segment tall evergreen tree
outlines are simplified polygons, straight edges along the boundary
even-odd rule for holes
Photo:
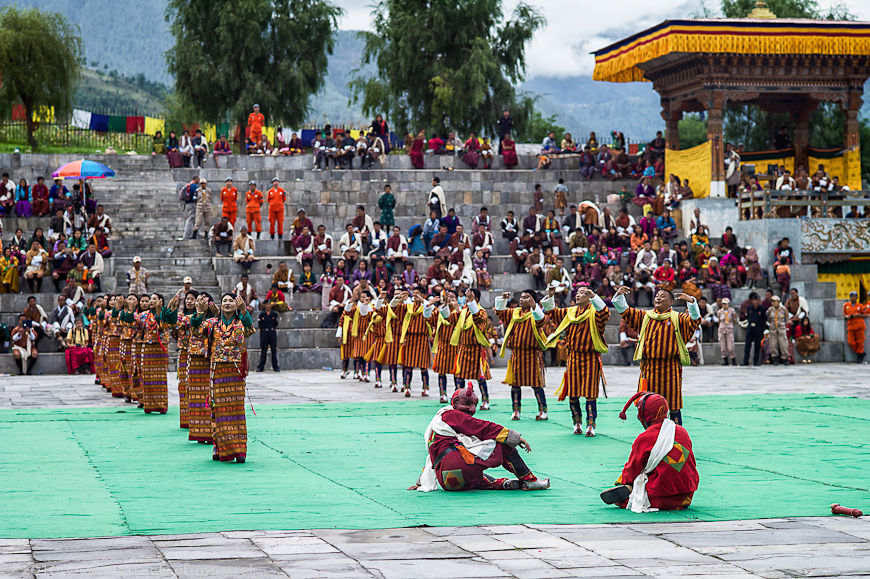
[[[341,9],[326,0],[169,0],[166,16],[176,43],[167,53],[168,69],[175,79],[175,88],[180,101],[207,121],[220,122],[229,116],[243,125],[253,103],[259,103],[268,122],[275,121],[293,125],[301,123],[307,114],[310,97],[322,87]]]
[[[12,5],[0,9],[0,70],[2,74],[2,85],[0,95],[6,102],[20,101],[25,109],[27,138],[28,144],[35,150],[39,147],[34,135],[34,114],[53,107],[55,118],[66,119],[72,108],[72,98],[80,71],[80,61],[82,57],[82,42],[78,35],[78,29],[69,23],[63,15],[34,9],[19,10]]]
[[[363,111],[368,114],[385,113],[399,131],[431,129],[492,132],[503,107],[512,107],[516,100],[515,86],[524,79],[526,44],[545,21],[538,11],[523,2],[517,5],[510,20],[504,18],[501,0],[379,0],[374,9],[372,31],[360,33],[365,40],[364,63],[376,62],[378,72],[375,76],[353,78],[351,85],[355,98],[362,98]]]

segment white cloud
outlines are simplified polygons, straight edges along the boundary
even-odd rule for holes
[[[538,31],[527,49],[527,78],[538,76],[568,77],[591,74],[594,67],[594,58],[590,53],[631,34],[644,30],[666,19],[690,18],[701,13],[702,4],[711,9],[719,8],[719,0],[660,0],[653,2],[646,0],[613,0],[608,1],[588,0],[524,0],[540,10],[547,20],[546,26]],[[352,0],[335,0],[345,11],[339,27],[348,30],[369,29],[372,5]],[[859,20],[870,20],[870,3],[865,0],[847,0],[846,4]],[[520,0],[504,0],[504,12],[509,15]],[[823,8],[838,2],[838,0],[824,0],[819,3]]]

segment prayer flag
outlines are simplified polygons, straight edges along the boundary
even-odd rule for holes
[[[91,112],[78,109],[74,109],[72,114],[72,118],[71,123],[73,127],[83,129],[89,129],[92,115]]]
[[[110,115],[108,118],[108,131],[122,133],[126,132],[127,124],[127,117],[121,116]]]
[[[162,119],[151,117],[146,116],[144,119],[144,131],[146,134],[153,135],[158,131],[165,134],[165,121]]]
[[[90,121],[90,129],[94,131],[104,133],[108,132],[109,126],[109,116],[100,114],[92,114]]]
[[[145,120],[144,116],[130,116],[126,118],[126,132],[129,133],[139,134],[144,133],[144,126]]]

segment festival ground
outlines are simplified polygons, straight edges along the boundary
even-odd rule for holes
[[[527,461],[536,474],[552,478],[552,489],[541,492],[416,493],[403,490],[417,478],[424,459],[422,432],[438,405],[437,398],[408,400],[366,384],[339,380],[337,372],[296,372],[252,374],[249,387],[256,415],[248,408],[249,450],[246,464],[220,464],[210,460],[210,448],[186,441],[174,406],[166,416],[146,416],[82,378],[4,378],[0,390],[0,429],[6,452],[0,474],[7,491],[0,495],[0,575],[177,576],[199,575],[302,576],[546,576],[672,574],[840,575],[870,570],[870,521],[830,516],[831,502],[869,509],[870,391],[855,377],[853,364],[750,369],[711,367],[686,369],[684,422],[691,435],[702,481],[691,510],[639,515],[602,505],[597,494],[614,480],[640,427],[634,417],[623,423],[616,415],[636,382],[636,368],[607,368],[610,398],[599,403],[599,436],[591,439],[571,435],[567,404],[550,399],[550,421],[534,422],[534,398],[528,393],[521,422],[511,422],[507,387],[492,381],[493,409],[478,415],[519,429],[534,447]],[[54,541],[51,537],[114,537]],[[558,373],[549,370],[550,394]]]

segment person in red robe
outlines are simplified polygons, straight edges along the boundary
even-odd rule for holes
[[[626,411],[633,402],[638,409],[638,418],[645,430],[634,441],[628,461],[617,481],[617,486],[600,493],[602,500],[608,504],[613,504],[639,513],[657,510],[680,510],[688,508],[699,483],[699,477],[690,439],[686,429],[670,420],[667,400],[660,395],[646,391],[640,391],[630,398],[619,415],[621,419],[626,420]]]
[[[537,479],[519,455],[518,448],[531,452],[531,446],[519,433],[492,422],[473,418],[479,401],[470,382],[467,388],[460,388],[453,393],[450,405],[438,411],[426,430],[424,438],[426,443],[428,455],[424,470],[417,482],[408,489],[426,492],[436,490],[439,485],[446,491],[479,490],[537,490],[549,488],[550,479]],[[484,470],[501,466],[517,478],[497,478],[487,475]]]
[[[414,139],[409,149],[409,155],[413,166],[417,169],[422,169],[424,166],[424,160],[423,153],[425,146],[425,136],[423,131],[421,130]]]
[[[516,150],[516,143],[511,138],[509,132],[501,142],[503,161],[504,167],[507,169],[511,169],[517,165],[518,161]]]

